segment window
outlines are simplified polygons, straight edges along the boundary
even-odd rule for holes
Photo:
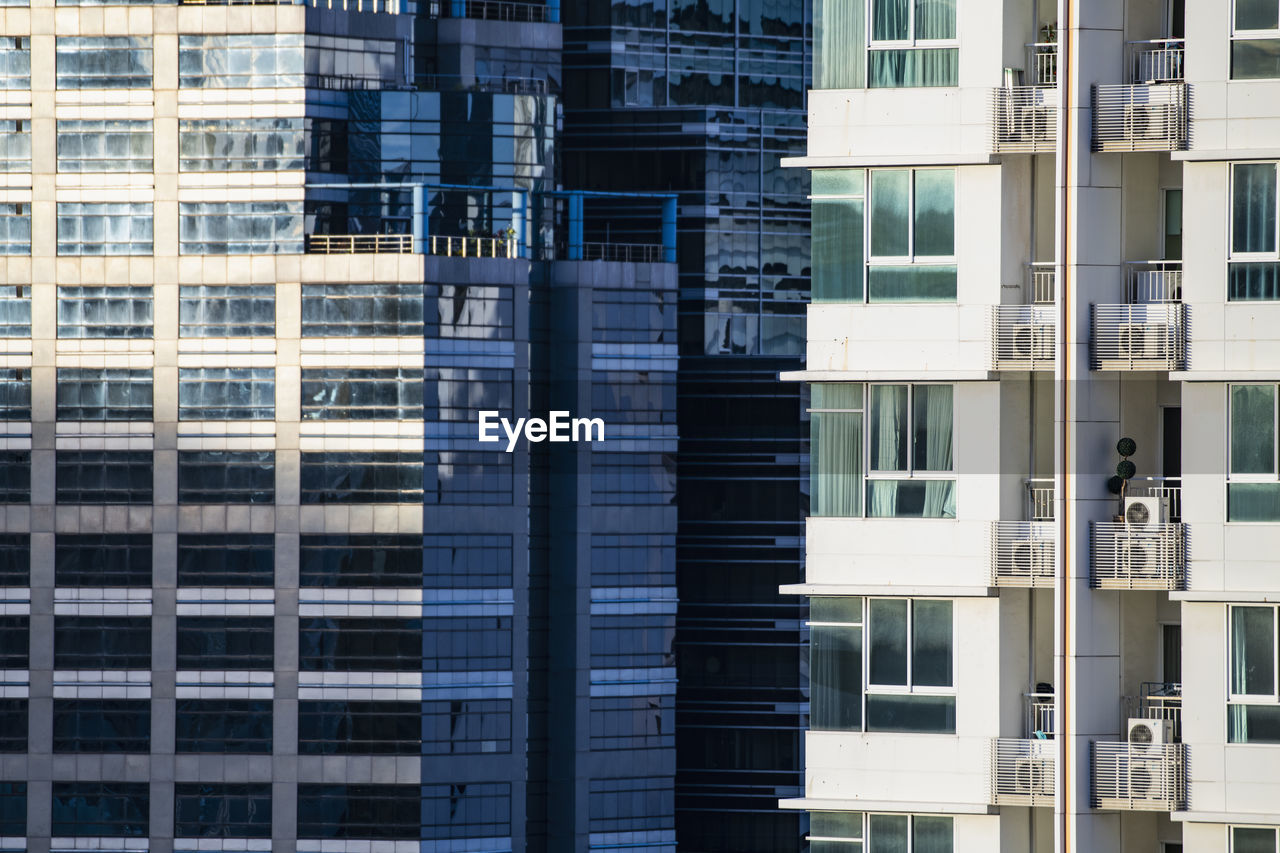
[[[103,120],[58,120],[56,142],[57,171],[62,172],[82,173],[93,172],[151,172],[153,168],[153,122],[148,120],[107,119]]]
[[[958,49],[955,0],[823,0],[814,5],[814,87],[820,89],[958,86]]]
[[[28,338],[31,334],[31,292],[29,287],[21,285],[0,285],[0,338]]]
[[[152,504],[152,455],[150,451],[94,451],[58,451],[55,458],[55,487],[57,503],[122,504]]]
[[[5,36],[0,38],[0,89],[30,89],[30,36]]]
[[[658,777],[633,777],[629,778],[598,778],[589,780],[588,802],[589,808],[589,829],[590,833],[637,832],[659,830],[670,827],[674,818],[674,792],[669,781]]]
[[[31,142],[30,119],[0,119],[0,172],[31,172]],[[0,51],[9,39],[0,38]],[[0,59],[0,74],[3,69],[3,59]],[[2,78],[0,78],[0,89],[4,88]]]
[[[89,203],[57,202],[57,254],[67,256],[96,255],[151,255],[153,250],[153,203],[130,202],[122,203]]]
[[[151,655],[151,626],[149,617],[83,616],[71,616],[57,615],[54,621],[54,668],[60,670],[107,670],[150,669]]]
[[[274,499],[275,474],[274,451],[178,451],[178,499],[181,504],[271,503]]]
[[[893,731],[955,733],[954,649],[951,600],[914,599],[814,598],[811,603],[811,725],[814,730],[857,731]]]
[[[273,337],[275,332],[275,290],[273,285],[180,285],[179,336],[183,338]]]
[[[235,118],[235,119],[179,120],[180,171],[270,171],[303,169],[305,149],[304,118]]]
[[[673,647],[675,628],[675,618],[669,614],[611,614],[590,616],[590,666],[594,669],[665,667],[675,666]]]
[[[1230,830],[1230,853],[1276,853],[1280,848],[1277,843],[1277,829],[1273,827],[1244,827],[1232,826]]]
[[[272,420],[274,416],[275,384],[273,368],[179,368],[179,420]]]
[[[429,367],[417,373],[423,384],[422,394],[426,407],[425,416],[427,420],[475,422],[478,410],[497,410],[501,416],[512,417],[514,388],[512,370],[488,368],[445,368]],[[592,414],[604,414],[596,406]],[[622,414],[631,415],[634,410],[628,409]],[[662,386],[657,386],[657,393],[662,393]],[[674,411],[674,403],[669,408]]]
[[[30,450],[0,450],[0,469],[6,473],[0,480],[0,503],[27,503],[30,498]]]
[[[152,583],[152,538],[150,534],[101,534],[73,535],[57,534],[55,541],[55,584],[60,587],[150,587]]]
[[[0,534],[0,587],[30,587],[30,536],[26,534]]]
[[[422,837],[427,840],[478,838],[503,838],[511,835],[510,785],[506,783],[470,783],[423,785],[420,791],[424,817]]]
[[[422,337],[424,333],[423,316],[423,285],[405,284],[302,284],[302,337]]]
[[[29,655],[29,615],[0,615],[0,669],[24,670],[28,669]]]
[[[1243,79],[1280,78],[1280,4],[1275,0],[1235,0],[1234,7],[1231,50],[1231,79]]]
[[[148,37],[58,37],[56,41],[56,85],[58,89],[152,89],[152,40]]]
[[[1230,385],[1229,464],[1227,490],[1227,521],[1273,522],[1280,521],[1280,481],[1277,464],[1277,385]]]
[[[175,815],[174,836],[184,838],[271,838],[272,796],[270,783],[240,784],[177,783],[175,787]]]
[[[0,368],[0,420],[23,421],[31,421],[31,370],[23,368]],[[0,294],[0,300],[6,298]]]
[[[898,814],[870,814],[858,812],[810,812],[809,853],[953,853],[954,845],[953,817]]]
[[[512,538],[507,535],[468,535],[426,534],[422,537],[423,547],[423,586],[429,588],[510,588],[512,584]],[[592,565],[597,566],[598,562],[593,556]]]
[[[483,451],[429,451],[420,457],[425,463],[425,473],[428,479],[425,487],[426,501],[431,504],[485,506],[511,504],[513,496],[513,464],[511,454],[487,450]],[[608,454],[604,451],[596,451],[592,463],[592,482],[593,500],[598,504],[668,503],[673,499],[674,483],[673,458],[669,455],[657,454],[621,453]]]
[[[28,698],[0,698],[0,754],[26,753],[28,746],[27,737],[29,724],[28,709]],[[4,783],[0,783],[0,824],[2,824],[7,816],[4,812],[5,805],[3,799],[6,791]],[[14,835],[15,833],[7,832],[0,828],[0,835]],[[25,819],[25,810],[22,815]]]
[[[192,616],[178,615],[177,620],[177,669],[182,670],[271,670],[273,666],[274,637],[273,630],[273,618],[269,616]]]
[[[504,671],[512,668],[512,620],[510,616],[490,616],[486,617],[437,617],[424,619],[422,623],[422,644],[429,652],[424,664],[425,671]]]
[[[301,418],[305,420],[330,419],[375,420],[423,420],[423,372],[421,368],[303,368],[301,372]]]
[[[301,202],[289,201],[258,202],[207,202],[179,204],[179,241],[181,254],[262,254],[301,253],[303,249],[303,211]]]
[[[424,293],[428,303],[426,335],[431,338],[506,340],[512,339],[514,323],[514,298],[513,288],[498,286],[433,284],[427,283]],[[634,322],[648,330],[653,319],[646,313],[617,311],[618,322]]]
[[[421,803],[419,785],[341,785],[299,784],[297,792],[297,835],[299,839],[392,839],[417,840],[421,837]]]
[[[26,203],[0,203],[0,255],[31,255],[31,205]]]
[[[340,588],[419,587],[422,583],[423,548],[421,537],[380,534],[338,534],[334,535],[301,535],[300,540],[299,565],[299,586]]]
[[[421,747],[424,754],[432,755],[457,754],[509,753],[511,749],[511,701],[506,699],[490,700],[472,700],[425,702],[422,706],[423,740]]]
[[[177,542],[177,582],[180,587],[219,587],[274,586],[274,537],[270,534],[179,534]]]
[[[811,220],[812,302],[864,302],[865,257],[864,246],[865,185],[866,171],[861,169],[812,169]]]
[[[204,700],[179,698],[176,703],[176,753],[270,754],[272,750],[272,702],[268,700]]]
[[[247,34],[243,35],[179,35],[179,88],[254,88],[301,87],[305,85],[303,39],[301,34]]]
[[[58,286],[57,291],[57,337],[62,339],[71,338],[151,338],[153,334],[152,287],[120,286]]]
[[[1235,301],[1280,300],[1280,240],[1277,236],[1278,221],[1277,208],[1278,201],[1276,163],[1237,163],[1232,165],[1231,198],[1231,231],[1228,270],[1228,299]]]
[[[330,503],[420,503],[423,498],[423,454],[406,452],[331,452],[313,453],[303,452],[301,456],[300,489],[302,505]]]
[[[153,421],[153,388],[152,369],[102,368],[57,368],[56,418],[60,421]]]
[[[0,782],[0,836],[13,837],[24,837],[27,832],[27,782]],[[0,734],[0,740],[5,736]]]
[[[867,517],[955,518],[953,447],[953,387],[945,385],[898,385],[820,384],[813,385],[811,416],[811,513],[816,516],[857,517],[863,514],[863,470],[865,475],[865,508]],[[864,388],[869,401],[869,414],[864,423]]]
[[[1228,732],[1228,743],[1280,743],[1280,680],[1277,676],[1277,609],[1272,606],[1230,606],[1228,610],[1230,641]]]
[[[149,784],[120,782],[54,782],[52,786],[52,835],[59,837],[146,837],[149,829]]]
[[[432,647],[422,633],[425,620],[402,618],[304,618],[299,619],[300,634],[299,667],[302,671],[338,671],[342,672],[381,671],[422,671],[422,653],[424,647]]]
[[[299,755],[417,755],[421,753],[423,725],[422,704],[417,702],[372,701],[302,701],[298,703]]]
[[[675,702],[674,696],[656,696],[591,697],[590,702],[590,749],[597,750],[665,748],[674,747]]]
[[[148,753],[150,749],[150,700],[96,699],[53,699],[53,751],[68,753]]]

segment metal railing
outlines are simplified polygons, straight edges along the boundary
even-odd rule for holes
[[[1126,273],[1127,301],[1132,304],[1180,302],[1182,298],[1182,260],[1168,260],[1166,261],[1135,261],[1126,264]]]
[[[1185,43],[1184,39],[1159,39],[1143,41],[1126,42],[1126,64],[1129,76],[1129,82],[1137,84],[1160,84],[1184,81]]]
[[[1050,738],[1056,737],[1054,693],[1029,693],[1023,695],[1027,701],[1027,728],[1028,736],[1034,739],[1039,739],[1038,734]]]
[[[1180,523],[1154,523],[1142,525],[1129,525],[1123,522],[1093,522],[1092,527],[1092,579],[1094,588],[1170,590],[1185,589],[1186,552],[1185,543],[1185,526]]]
[[[1095,85],[1092,92],[1093,108],[1093,126],[1092,149],[1096,152],[1162,151],[1185,150],[1188,145],[1188,91],[1185,82],[1167,84]]]
[[[1056,264],[1050,260],[1049,262],[1035,262],[1028,264],[1028,270],[1033,304],[1042,305],[1055,303],[1056,287]]]
[[[1124,742],[1093,742],[1092,747],[1093,807],[1108,810],[1179,811],[1186,809],[1186,747],[1182,744],[1141,745]]]
[[[996,738],[991,741],[991,802],[996,805],[1053,806],[1056,788],[1056,742],[1052,740]]]
[[[1167,517],[1170,522],[1181,522],[1181,478],[1151,477],[1135,477],[1128,481],[1125,494],[1130,497],[1154,497],[1166,502],[1168,507]]]
[[[620,243],[606,242],[583,242],[582,247],[582,260],[592,260],[615,261],[633,263],[654,263],[664,261],[664,247],[660,244]]]
[[[545,95],[549,91],[547,78],[488,75],[474,75],[470,76],[437,74],[420,74],[413,77],[414,88],[418,90],[439,91],[469,91],[474,92],[531,95]]]
[[[1026,44],[1027,60],[1027,85],[1055,87],[1057,83],[1058,55],[1058,45],[1053,42]]]
[[[1096,304],[1092,306],[1092,367],[1096,370],[1178,370],[1186,367],[1186,306],[1180,303],[1149,303],[1145,304]]]
[[[429,254],[449,257],[498,258],[518,258],[518,242],[513,238],[465,236],[430,235],[427,241]]]
[[[1181,684],[1162,682],[1143,682],[1140,687],[1140,693],[1136,696],[1122,697],[1121,724],[1127,729],[1128,721],[1133,718],[1167,720],[1172,724],[1174,742],[1182,742],[1182,693]]]
[[[1056,526],[1049,522],[998,521],[991,524],[992,585],[1000,587],[1053,587],[1056,570]]]
[[[1056,484],[1054,478],[1032,478],[1025,481],[1027,492],[1027,518],[1032,521],[1051,521],[1055,519],[1054,505]]]
[[[446,0],[439,6],[446,17],[453,17],[526,23],[546,23],[556,21],[558,8],[539,3],[513,2],[513,0]]]
[[[1056,146],[1058,91],[1054,86],[1018,86],[993,89],[992,97],[992,150],[997,153],[1024,153],[1053,152]]]
[[[1056,309],[1050,305],[992,305],[991,324],[992,368],[999,370],[1053,370],[1056,349]]]
[[[306,236],[306,252],[314,254],[398,254],[413,253],[413,237],[408,234],[314,234]]]

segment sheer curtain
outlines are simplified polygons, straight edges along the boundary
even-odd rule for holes
[[[819,0],[815,17],[815,63],[814,76],[816,89],[865,88],[865,78],[866,46],[865,7],[864,0]]]
[[[871,471],[905,471],[907,464],[906,455],[907,385],[880,385],[872,387],[871,404],[872,431],[871,442]],[[897,513],[899,482],[890,480],[877,480],[872,485],[870,514],[874,517],[894,517]]]
[[[828,517],[858,517],[862,516],[863,460],[863,386],[859,384],[830,383],[814,385],[812,405],[813,410],[837,410],[833,411],[814,411],[811,417],[811,485],[812,515]]]
[[[1248,163],[1233,165],[1232,212],[1232,253],[1276,252],[1276,165],[1271,163]]]
[[[811,720],[813,729],[829,731],[852,731],[861,729],[862,679],[862,626],[814,626],[811,630]]]
[[[916,405],[917,431],[920,423],[924,424],[925,432],[922,451],[918,449],[917,454],[921,458],[917,465],[920,470],[937,471],[951,471],[953,467],[953,392],[952,386],[921,386],[916,389]],[[932,518],[955,518],[954,491],[954,481],[931,481],[925,484],[924,516]]]
[[[956,11],[955,0],[915,0],[915,40],[955,39],[956,35]]]

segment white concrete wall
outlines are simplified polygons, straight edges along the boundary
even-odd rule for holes
[[[1216,0],[1186,0],[1186,78],[1192,93],[1191,126],[1191,148],[1207,150],[1275,148],[1280,137],[1280,118],[1276,106],[1280,101],[1280,80],[1230,80],[1231,26],[1231,4]]]

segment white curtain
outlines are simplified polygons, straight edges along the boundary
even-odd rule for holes
[[[863,0],[819,0],[816,4],[814,73],[815,87],[821,89],[865,88],[866,43],[865,8]]]
[[[905,469],[907,396],[908,385],[884,385],[872,387],[872,414],[875,441],[871,449],[871,470],[876,471],[899,471]],[[898,492],[899,484],[895,481],[877,481],[872,485],[870,514],[874,517],[893,517],[897,514]]]
[[[953,388],[949,386],[921,386],[916,389],[916,417],[924,421],[926,431],[925,440],[925,463],[917,466],[930,471],[951,471],[953,466]],[[928,481],[925,487],[924,516],[931,518],[955,518],[954,491],[954,481]]]

